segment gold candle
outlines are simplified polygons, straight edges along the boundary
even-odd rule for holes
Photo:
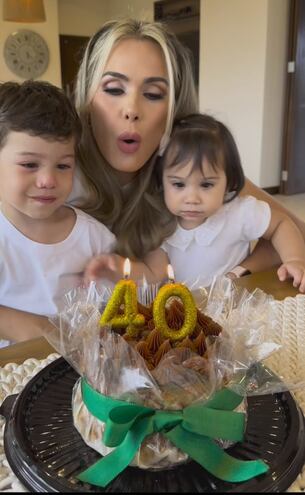
[[[100,320],[100,325],[105,325],[109,324],[115,328],[126,328],[127,335],[134,336],[138,333],[138,327],[143,326],[145,322],[144,316],[138,313],[137,298],[137,290],[135,282],[129,279],[130,271],[130,260],[127,258],[124,263],[124,279],[120,280],[115,286],[111,297],[109,300]],[[122,303],[124,306],[124,314],[118,314]]]
[[[173,341],[182,340],[188,335],[192,333],[195,327],[197,319],[197,309],[192,295],[188,288],[182,284],[175,283],[173,271],[171,265],[168,265],[168,273],[169,283],[160,288],[153,304],[153,315],[155,326],[162,334],[165,338]],[[165,313],[165,307],[168,299],[173,296],[176,296],[180,298],[184,306],[184,320],[183,324],[179,330],[170,328],[167,323]]]

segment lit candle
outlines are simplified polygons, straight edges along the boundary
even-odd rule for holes
[[[138,333],[138,327],[143,326],[145,322],[144,316],[138,313],[137,298],[137,290],[135,282],[129,279],[130,271],[130,260],[127,258],[124,263],[124,279],[120,280],[115,286],[111,297],[109,300],[100,320],[100,325],[112,325],[113,328],[126,328],[127,335],[134,336]],[[118,314],[122,303],[124,306],[124,314]]]
[[[171,265],[168,265],[168,277],[169,283],[161,287],[155,299],[153,306],[153,315],[155,326],[162,334],[164,337],[173,341],[182,340],[188,335],[192,333],[195,327],[197,319],[197,309],[192,295],[188,288],[182,284],[175,283],[173,270]],[[173,329],[168,326],[166,319],[165,307],[168,299],[173,296],[175,296],[180,298],[184,306],[184,322],[180,329]]]
[[[167,267],[168,279],[168,283],[173,283],[175,282],[174,277],[174,272],[172,267],[173,266],[169,264]]]

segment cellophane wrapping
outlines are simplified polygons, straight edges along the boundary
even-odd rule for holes
[[[269,335],[274,335],[272,297],[259,290],[251,293],[243,289],[238,289],[230,279],[224,277],[215,279],[210,289],[200,289],[193,293],[197,307],[223,327],[220,336],[207,339],[207,350],[203,358],[187,348],[176,348],[165,354],[156,368],[150,370],[141,356],[130,343],[108,326],[100,327],[99,320],[111,294],[110,290],[91,283],[90,287],[76,289],[66,294],[62,310],[51,320],[55,328],[45,336],[52,345],[94,389],[107,396],[157,409],[179,410],[197,401],[205,401],[223,387],[229,387],[245,398],[239,410],[246,410],[246,397],[250,395],[277,392],[287,390],[291,384],[286,384],[262,365],[263,360],[279,349],[279,345],[271,340]],[[131,464],[146,469],[167,469],[187,460],[187,455],[176,447],[159,432],[146,438]],[[79,380],[73,389],[72,404],[74,424],[87,444],[104,456],[113,450],[104,445],[102,439],[104,424],[89,412],[82,400]],[[149,306],[158,291],[158,286],[138,287],[138,301]],[[220,440],[224,449],[228,444]]]

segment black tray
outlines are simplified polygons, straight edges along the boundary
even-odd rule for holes
[[[260,458],[267,462],[270,467],[268,473],[259,476],[247,482],[237,483],[228,483],[217,479],[208,473],[199,465],[193,461],[170,470],[155,472],[129,467],[104,489],[78,481],[75,476],[100,458],[99,454],[85,444],[72,423],[71,398],[72,389],[79,376],[63,358],[59,358],[41,371],[30,381],[14,402],[11,395],[3,404],[0,411],[7,419],[4,437],[5,452],[11,468],[20,480],[30,491],[39,492],[154,492],[158,493],[171,492],[197,493],[202,492],[281,492],[286,490],[296,478],[305,461],[304,420],[301,410],[288,392],[271,395],[254,397],[248,399],[248,421],[244,441],[230,448],[228,452],[238,458],[248,460]]]

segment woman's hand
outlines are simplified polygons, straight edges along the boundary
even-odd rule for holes
[[[124,259],[122,256],[115,254],[101,254],[92,258],[85,269],[84,276],[84,284],[88,286],[90,282],[103,278],[116,282],[124,277]],[[166,276],[166,268],[169,261],[165,252],[159,248],[149,253],[143,261],[135,260],[131,260],[131,271],[132,279],[138,281],[143,281],[144,278],[149,283],[158,283],[164,280]]]
[[[117,282],[124,275],[122,274],[123,268],[123,258],[115,254],[102,254],[94,257],[90,260],[86,267],[84,274],[84,281],[85,285],[89,285],[90,281],[95,281],[99,279],[105,278],[114,282]]]

